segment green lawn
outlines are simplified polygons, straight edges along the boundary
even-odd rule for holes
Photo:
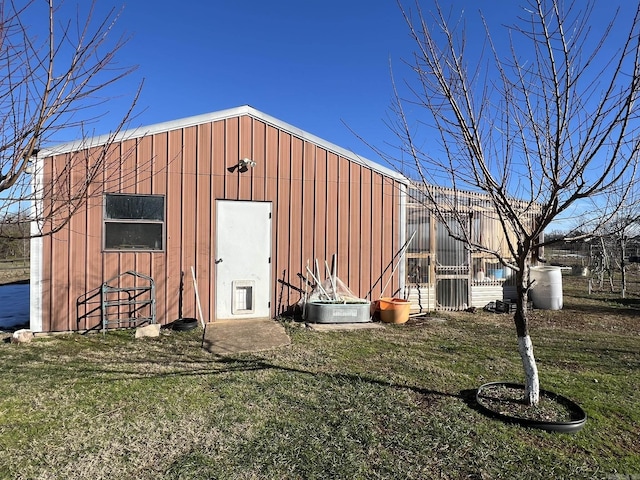
[[[558,312],[536,312],[531,330],[543,387],[569,397],[581,405],[590,417],[584,429],[576,434],[553,434],[502,423],[485,417],[473,407],[473,390],[483,383],[496,380],[521,381],[521,367],[510,317],[485,313],[449,315],[385,329],[350,332],[316,332],[287,323],[293,345],[275,351],[221,358],[200,350],[201,331],[167,333],[156,339],[134,340],[131,332],[41,337],[27,345],[0,343],[0,478],[157,479],[369,479],[623,478],[640,474],[640,320],[634,299],[623,302],[584,296],[578,289],[565,299],[568,308]]]

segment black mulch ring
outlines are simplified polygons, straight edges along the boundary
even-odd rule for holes
[[[519,424],[526,427],[565,433],[574,433],[582,429],[587,419],[587,415],[581,407],[567,398],[555,393],[540,389],[540,397],[539,404],[535,406],[527,405],[524,399],[524,386],[519,384],[504,382],[490,382],[479,387],[476,393],[476,401],[478,406],[483,413],[506,422]]]

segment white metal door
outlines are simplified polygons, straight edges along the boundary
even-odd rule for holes
[[[271,202],[262,202],[216,200],[217,217],[216,231],[216,320],[270,317],[271,239]]]

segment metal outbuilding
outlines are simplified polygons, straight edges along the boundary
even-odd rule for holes
[[[120,133],[112,144],[106,136],[63,145],[37,154],[34,184],[37,191],[47,192],[63,172],[72,187],[82,172],[65,169],[73,155],[83,155],[91,165],[91,151],[109,143],[110,158],[100,176],[66,222],[61,222],[54,233],[32,239],[31,258],[31,329],[36,332],[81,331],[100,327],[100,306],[96,304],[106,281],[131,271],[153,281],[156,320],[164,325],[180,317],[200,317],[198,299],[204,321],[239,318],[274,317],[289,310],[299,299],[307,263],[319,259],[322,263],[336,254],[338,275],[356,295],[376,299],[389,280],[406,236],[406,180],[395,172],[248,106],[244,106]],[[386,295],[403,291],[406,267],[402,263],[391,278]],[[46,210],[49,201],[45,192],[33,207]],[[35,235],[46,225],[33,223]],[[192,282],[192,268],[198,283]]]

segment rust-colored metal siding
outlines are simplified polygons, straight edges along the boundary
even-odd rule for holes
[[[333,254],[337,255],[338,276],[359,296],[377,298],[392,272],[392,259],[400,248],[400,184],[394,179],[316,143],[250,115],[242,115],[192,126],[178,128],[115,144],[102,181],[63,229],[43,240],[42,295],[42,326],[44,331],[63,331],[93,328],[99,325],[99,312],[84,306],[79,313],[76,303],[79,297],[98,290],[102,282],[127,270],[134,270],[152,277],[156,283],[158,320],[165,324],[178,318],[178,301],[181,271],[185,273],[183,316],[196,317],[197,313],[191,268],[195,267],[204,318],[213,321],[215,299],[216,199],[264,201],[272,202],[272,275],[271,311],[274,316],[286,311],[300,299],[300,294],[288,285],[303,288],[297,273],[305,273],[307,262],[330,260]],[[103,193],[166,194],[166,239],[164,252],[103,252]],[[64,165],[66,154],[45,159],[45,182]],[[253,159],[257,165],[245,172],[229,171],[244,156]],[[400,288],[397,273],[384,294],[391,295]]]

